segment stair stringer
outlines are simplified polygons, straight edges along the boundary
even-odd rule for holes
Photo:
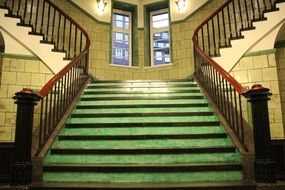
[[[230,72],[231,70],[245,53],[247,52],[257,44],[265,37],[282,24],[285,20],[285,3],[280,3],[275,6],[280,9],[279,10],[279,11],[270,12],[264,14],[266,19],[268,20],[255,22],[254,21],[253,25],[255,28],[254,30],[242,31],[241,33],[244,37],[243,39],[233,40],[231,42],[232,47],[230,48],[221,48],[220,51],[220,56],[218,57],[214,57],[213,60],[219,64],[225,71]]]
[[[41,43],[40,41],[44,39],[43,38],[42,36],[35,35],[31,35],[28,33],[32,31],[32,27],[20,26],[16,25],[21,22],[19,18],[15,18],[7,17],[4,15],[8,13],[8,10],[4,9],[0,9],[0,26],[4,31],[10,35],[17,41],[21,44],[31,52],[36,55],[39,59],[43,61],[52,72],[56,74],[57,73],[65,67],[70,61],[66,60],[64,60],[65,54],[66,53],[51,51],[54,49],[54,45],[50,44]]]

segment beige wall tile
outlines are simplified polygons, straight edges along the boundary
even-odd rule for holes
[[[263,80],[266,81],[278,80],[277,70],[276,67],[272,67],[274,68],[263,68],[262,70],[263,76]]]
[[[7,98],[8,96],[8,86],[10,85],[6,85],[2,84],[1,86],[0,84],[0,98]]]
[[[11,62],[10,67],[10,71],[13,71],[24,72],[25,68],[25,60],[21,59],[12,59]]]
[[[12,128],[10,127],[1,127],[0,130],[0,139],[2,142],[5,141],[13,141],[12,138]]]
[[[16,77],[17,77],[16,84],[19,85],[25,85],[27,86],[31,85],[31,75],[32,74],[28,73],[17,72]]]
[[[254,82],[263,81],[263,76],[262,69],[254,69],[252,70],[248,70],[248,82]]]
[[[9,58],[3,58],[3,62],[2,71],[10,71],[10,69],[11,59]]]
[[[16,84],[16,72],[11,72],[3,71],[2,73],[2,77],[1,84]]]
[[[22,86],[16,85],[9,85],[8,88],[8,95],[7,93],[8,96],[6,97],[10,98],[14,97],[16,92],[18,92],[22,90],[23,89]]]
[[[280,94],[279,84],[278,81],[270,81],[271,86],[270,84],[271,88],[270,89],[273,94]]]
[[[254,56],[253,58],[254,68],[267,68],[268,66],[268,64],[267,55],[260,55],[258,56]]]
[[[239,62],[242,68],[242,70],[246,70],[253,69],[254,67],[253,57],[251,56],[249,57],[244,57],[239,61],[241,62]]]
[[[269,109],[279,109],[280,107],[280,102],[281,104],[280,100],[280,96],[277,94],[278,95],[274,94],[271,96],[270,95],[270,100],[268,104]]]
[[[283,121],[282,117],[282,113],[281,109],[277,108],[279,109],[274,109],[274,118],[276,123],[282,123]]]
[[[269,67],[276,67],[277,66],[276,61],[276,59],[275,54],[269,54],[268,57],[268,61]]]
[[[40,63],[42,62],[35,60],[28,60],[26,61],[25,62],[25,72],[29,72],[36,73],[40,71]]]
[[[13,112],[14,111],[14,107],[13,103],[14,104],[12,99],[10,98],[8,99],[0,99],[0,112],[7,112],[5,113],[9,112]]]
[[[271,124],[270,127],[271,138],[274,139],[283,139],[284,137],[284,129],[282,123],[273,123],[275,124]]]
[[[43,74],[32,73],[31,76],[31,85],[36,86],[40,86],[42,87],[45,83],[45,75]]]
[[[248,72],[246,71],[235,71],[234,76],[237,81],[241,83],[247,83],[249,81],[248,78]]]
[[[6,113],[5,125],[13,127],[16,126],[16,113]]]
[[[0,112],[0,129],[2,125],[2,128],[5,124],[5,117],[6,113],[4,112]]]
[[[45,64],[41,63],[39,65],[39,73],[46,73],[48,74],[53,73],[51,71]]]

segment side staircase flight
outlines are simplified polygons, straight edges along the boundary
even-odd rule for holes
[[[43,169],[43,184],[33,184],[33,189],[54,188],[83,188],[138,189],[163,189],[172,188],[177,189],[201,187],[217,189],[221,188],[240,189],[250,189],[254,186],[244,184],[242,170],[241,157],[232,141],[227,135],[223,127],[194,80],[174,80],[170,81],[97,81],[89,84],[71,113],[64,126],[45,157]]]

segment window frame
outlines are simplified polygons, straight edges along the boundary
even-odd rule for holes
[[[112,12],[112,37],[111,46],[112,48],[111,65],[126,67],[131,67],[132,65],[132,44],[132,33],[133,29],[132,22],[132,12],[118,9],[113,9]],[[117,40],[115,39],[114,38],[114,34],[115,32],[129,35],[128,40],[128,47],[129,45],[128,51],[128,55],[129,61],[128,65],[116,64],[113,62],[113,58],[117,57],[115,56],[114,55],[114,50],[117,49],[118,51],[118,48],[114,48],[113,43]],[[116,27],[114,24],[114,14],[122,15],[124,16],[128,16],[129,18],[129,25],[128,29],[125,29],[120,27]],[[125,43],[124,41],[121,43]],[[122,51],[122,55],[124,54]],[[123,57],[122,57],[123,59],[125,58]],[[122,48],[121,50],[123,50]]]
[[[170,23],[170,17],[169,8],[165,8],[161,9],[155,10],[149,12],[149,24],[150,40],[150,60],[150,66],[153,67],[170,65],[171,63],[171,44]],[[168,45],[169,53],[169,63],[155,65],[154,62],[154,49],[153,45],[154,43],[154,39],[153,37],[154,33],[158,33],[159,32],[168,32],[168,36],[169,46]],[[164,14],[162,13],[167,13],[168,15],[168,26],[163,27],[159,28],[153,28],[153,22],[152,20],[154,15]],[[161,58],[166,58],[162,56]]]

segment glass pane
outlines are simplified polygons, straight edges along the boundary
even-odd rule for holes
[[[162,48],[160,49],[155,49],[153,53],[154,57],[154,65],[158,65],[170,63],[169,52],[169,48]]]
[[[116,27],[122,28],[124,29],[128,29],[129,27],[129,16],[125,15],[122,15],[114,13],[113,16],[113,26]]]
[[[119,21],[123,21],[123,16],[122,15],[114,14],[115,19],[114,17],[114,19]]]
[[[155,28],[160,28],[169,26],[169,20],[168,13],[163,13],[161,14],[160,14],[152,16],[152,27]]]
[[[161,13],[163,14],[154,15],[153,17],[153,21],[167,20],[168,20],[168,13]]]
[[[165,48],[169,47],[169,32],[156,32],[158,33],[154,33],[153,36],[153,48]]]
[[[117,32],[113,32],[113,48],[112,55],[113,59],[113,64],[124,65],[128,66],[129,64],[129,34],[121,33]]]
[[[128,66],[129,64],[129,53],[128,49],[121,49],[113,48],[113,54],[112,56],[113,64],[122,65]]]
[[[122,33],[118,32],[113,32],[113,46],[115,45],[116,47],[120,46],[121,47],[124,45],[128,45],[123,47],[125,48],[128,47],[129,41],[129,34]],[[117,43],[114,43],[115,42]]]

